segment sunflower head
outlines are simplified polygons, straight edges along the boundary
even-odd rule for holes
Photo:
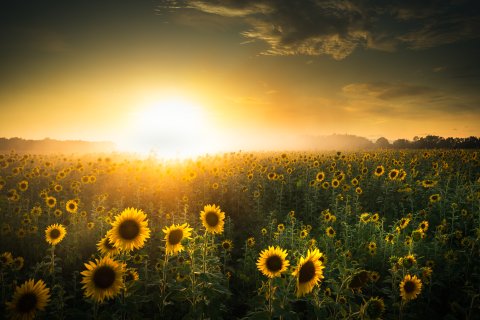
[[[286,256],[288,255],[287,251],[277,247],[270,246],[261,252],[256,264],[259,271],[260,271],[266,276],[270,278],[279,277],[282,273],[286,271],[288,266],[290,265],[288,260],[286,260]]]
[[[165,227],[162,231],[166,234],[164,238],[166,242],[166,254],[170,254],[172,255],[176,254],[184,249],[182,243],[181,243],[183,239],[191,239],[191,232],[193,229],[189,227],[188,223],[185,223],[181,225],[180,224],[176,225],[174,224],[169,227]]]
[[[106,255],[113,256],[119,253],[119,251],[110,241],[108,237],[109,236],[105,236],[97,243],[97,247],[100,252],[102,255]]]
[[[112,224],[112,229],[107,232],[107,235],[110,241],[113,245],[121,250],[130,251],[141,248],[144,246],[146,239],[150,237],[150,230],[148,227],[148,221],[146,215],[143,211],[132,208],[127,208],[114,218],[116,219]]]
[[[313,250],[308,250],[306,257],[301,257],[299,262],[296,268],[292,273],[293,276],[297,278],[297,282],[296,293],[297,297],[301,297],[311,292],[316,285],[324,278],[323,273],[324,266],[320,260],[323,255],[317,248]]]
[[[112,298],[119,294],[123,286],[123,278],[125,271],[125,265],[112,259],[107,256],[100,259],[95,259],[95,262],[91,261],[87,264],[85,264],[86,270],[81,272],[83,288],[85,290],[84,294],[87,298],[91,298],[97,302],[102,302],[106,299]]]
[[[360,311],[361,316],[362,314],[362,319],[380,319],[382,315],[385,310],[385,307],[383,299],[376,297],[372,297],[374,298],[371,298],[361,306]]]
[[[406,302],[410,300],[416,299],[422,288],[422,283],[420,279],[418,279],[414,274],[413,278],[410,274],[407,274],[404,278],[402,282],[400,284],[400,297],[401,295],[403,301]]]
[[[67,232],[64,226],[60,224],[55,224],[48,226],[46,230],[45,231],[46,237],[46,241],[50,244],[52,245],[56,245],[62,241],[67,233]]]
[[[65,206],[66,206],[66,208],[67,212],[72,213],[76,213],[78,209],[78,203],[74,200],[68,200]]]
[[[35,282],[32,278],[15,289],[12,301],[6,303],[7,308],[10,312],[13,319],[34,319],[37,310],[42,311],[50,300],[50,291],[42,280]]]
[[[223,241],[222,241],[221,245],[224,250],[227,251],[231,251],[233,247],[233,242],[231,240],[227,239]]]
[[[222,232],[223,234],[224,226],[225,213],[221,211],[220,207],[213,204],[214,205],[208,205],[204,206],[204,208],[200,213],[200,217],[201,221],[207,232],[213,233],[213,234],[217,233],[221,234]]]

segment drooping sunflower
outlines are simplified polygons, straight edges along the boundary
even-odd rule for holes
[[[97,243],[97,247],[101,254],[104,255],[113,256],[119,253],[119,249],[114,246],[110,241],[108,237],[109,236],[105,236]]]
[[[215,233],[219,233],[219,234],[223,233],[224,225],[225,213],[221,211],[220,207],[213,204],[214,205],[208,205],[204,206],[204,208],[200,213],[200,217],[201,221],[207,232]]]
[[[68,200],[66,204],[66,210],[71,213],[76,213],[78,209],[78,205],[76,201],[74,200]]]
[[[385,310],[385,305],[383,299],[377,297],[373,297],[363,304],[362,305],[360,309],[360,313],[362,317],[362,319],[380,319]]]
[[[56,245],[62,241],[67,233],[67,232],[64,226],[60,224],[55,224],[48,226],[46,230],[45,231],[46,237],[46,241],[50,244],[52,245]]]
[[[308,250],[306,258],[301,257],[299,262],[296,268],[292,273],[293,276],[297,278],[296,295],[297,297],[301,297],[311,292],[316,285],[324,278],[323,273],[324,266],[320,260],[323,254],[317,249],[312,250],[314,251]]]
[[[173,224],[169,227],[165,227],[162,231],[166,234],[164,238],[166,242],[166,254],[170,254],[173,255],[181,252],[184,248],[181,242],[184,239],[191,239],[191,232],[194,228],[190,228],[188,224],[185,223],[181,225],[179,224],[177,225]]]
[[[256,264],[259,271],[260,271],[266,276],[270,278],[279,277],[281,273],[285,272],[290,264],[286,258],[288,254],[286,250],[284,250],[277,246],[278,247],[269,246],[268,249],[265,249],[261,252]]]
[[[413,278],[410,274],[408,274],[404,277],[403,281],[400,284],[400,297],[401,295],[403,301],[407,302],[407,301],[415,299],[421,291],[422,287],[422,283],[420,279],[418,279],[414,274]]]
[[[119,215],[115,216],[115,220],[112,224],[112,228],[107,233],[108,238],[113,245],[121,250],[130,251],[141,248],[143,247],[147,238],[150,238],[150,230],[148,227],[148,222],[146,214],[141,210],[131,208],[127,208],[120,213]]]
[[[14,293],[12,301],[6,303],[7,309],[10,311],[12,320],[13,319],[29,320],[35,317],[37,310],[42,311],[48,303],[50,298],[50,291],[42,280],[35,282],[32,278],[21,285],[22,286],[17,286]]]
[[[100,259],[95,259],[95,262],[91,261],[88,263],[84,264],[87,270],[82,271],[81,274],[83,278],[81,282],[84,286],[81,288],[85,290],[84,294],[87,298],[91,298],[97,302],[102,302],[106,299],[109,299],[114,297],[120,293],[123,286],[123,278],[125,271],[125,265],[106,256]]]

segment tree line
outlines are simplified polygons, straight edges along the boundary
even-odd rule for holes
[[[472,136],[464,138],[458,138],[450,137],[446,138],[438,136],[432,135],[428,135],[424,137],[414,137],[412,141],[405,139],[398,139],[390,143],[386,138],[382,137],[376,140],[375,145],[378,148],[409,149],[476,149],[480,148],[480,138],[478,137]]]

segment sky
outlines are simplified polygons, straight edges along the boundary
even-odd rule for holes
[[[373,140],[383,136],[391,140],[431,134],[457,137],[480,136],[480,62],[480,5],[478,1],[408,0],[394,1],[364,0],[336,1],[252,0],[198,1],[142,0],[66,1],[11,0],[0,3],[0,136],[33,139],[49,138],[112,141],[124,149],[196,153],[240,148],[253,149],[292,147],[303,138],[335,134],[354,134]]]

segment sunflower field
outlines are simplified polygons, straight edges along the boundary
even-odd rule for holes
[[[0,155],[0,276],[1,294],[0,315],[8,319],[272,319],[480,319],[480,157],[476,151],[456,150],[430,150],[398,151],[387,150],[364,152],[286,152],[226,153],[179,161],[142,158],[121,154],[71,156],[8,153]]]

